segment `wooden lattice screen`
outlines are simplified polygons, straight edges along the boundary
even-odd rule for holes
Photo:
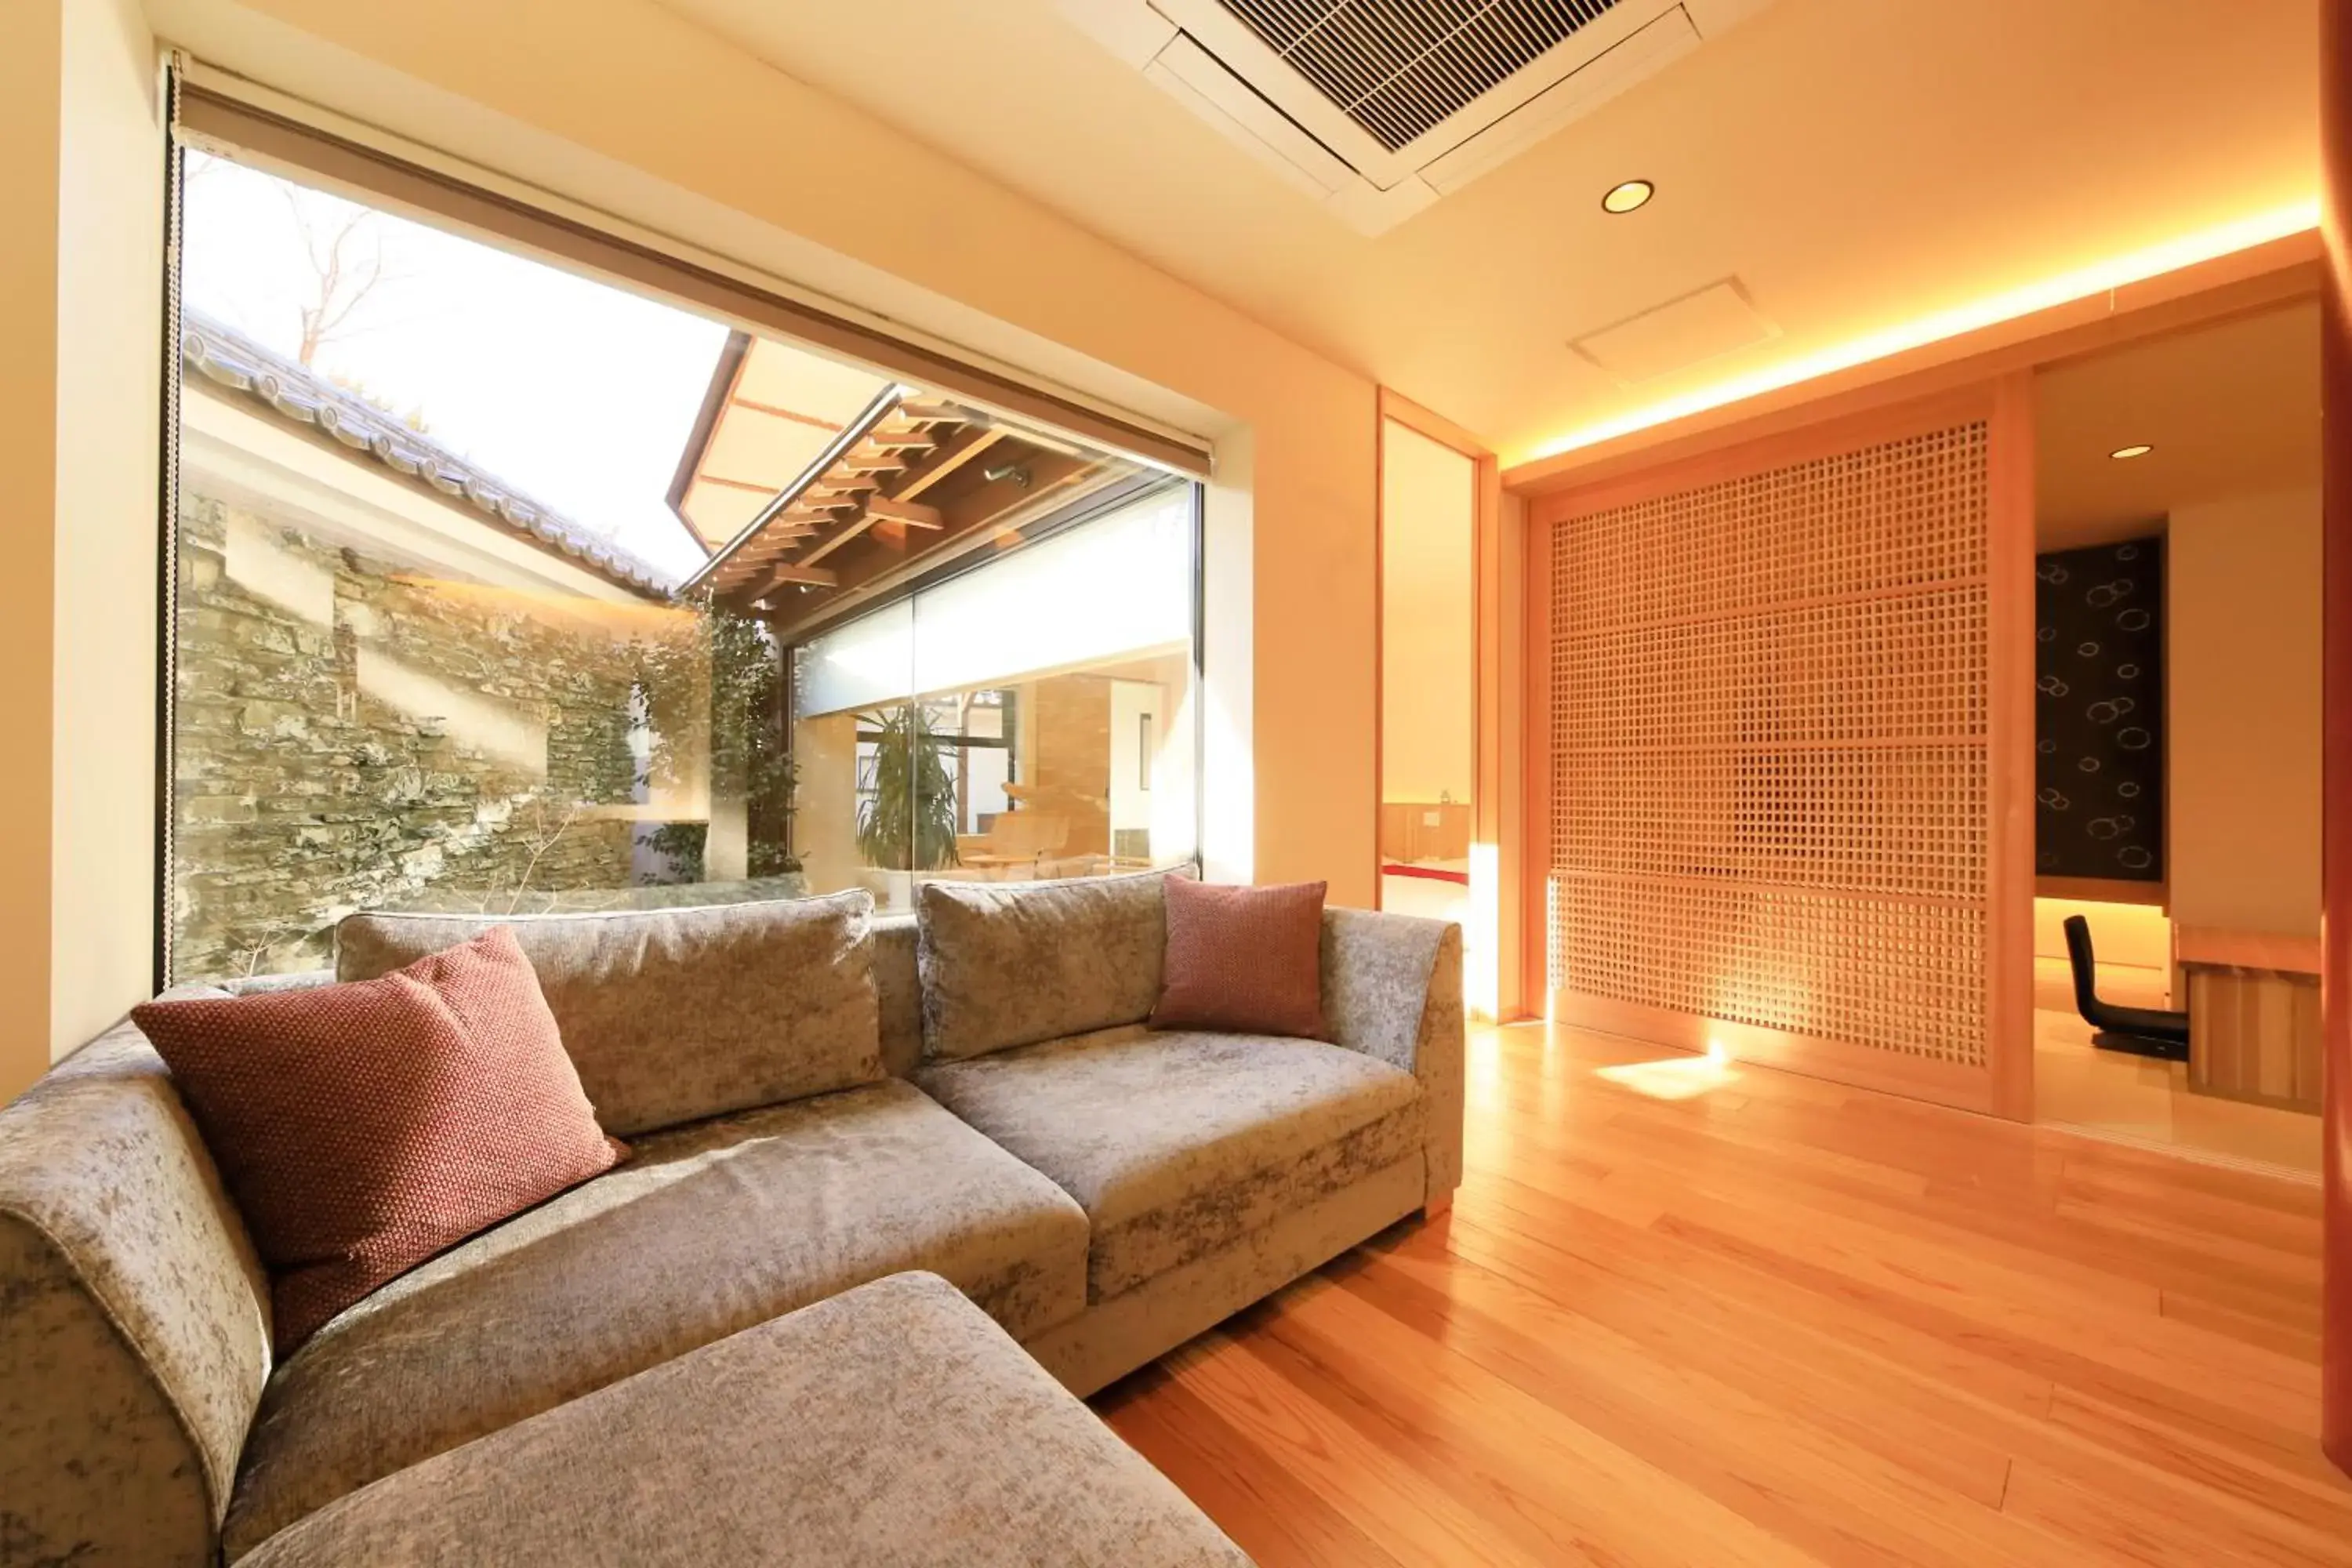
[[[1988,761],[1990,437],[1985,419],[1966,421],[1558,520],[1549,531],[1549,878],[1546,890],[1549,984],[1555,992],[1654,1013],[1729,1022],[1936,1071],[1984,1069],[1988,1052],[1992,821]]]

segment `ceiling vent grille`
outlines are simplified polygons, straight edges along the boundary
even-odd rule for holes
[[[1726,29],[1769,0],[1059,0],[1062,11],[1086,32],[1362,233],[1379,234],[1496,167]]]
[[[1613,7],[1619,0],[1434,0],[1423,4],[1372,0],[1222,0],[1255,34],[1357,125],[1391,153],[1399,151]]]

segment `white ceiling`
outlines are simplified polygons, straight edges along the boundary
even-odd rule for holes
[[[772,0],[658,0],[798,79],[844,98],[1311,345],[1483,433],[1511,460],[1587,425],[2056,274],[2315,196],[2317,186],[2316,0],[1776,0],[1749,20],[1466,189],[1377,239],[1355,234],[1059,18],[1051,0],[863,0],[856,5],[777,5]],[[1780,335],[1628,387],[1566,346],[1573,339],[1733,278]],[[1634,174],[1657,182],[1658,198],[1629,217],[1601,213],[1600,194]]]
[[[2185,504],[2319,484],[2322,467],[2319,307],[2315,301],[2166,337],[2050,368],[2035,383],[2038,549],[2059,550],[2130,538]],[[2146,456],[2116,461],[2110,453],[2137,443],[2154,447]]]

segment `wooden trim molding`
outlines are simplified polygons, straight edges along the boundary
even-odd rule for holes
[[[1555,489],[1576,488],[1739,442],[1799,429],[1822,420],[1912,402],[2138,342],[2317,298],[2323,284],[2323,244],[2315,231],[2279,238],[2149,279],[2096,298],[2076,300],[1626,434],[1566,453],[1512,465],[1503,473],[1506,489],[1532,497]]]
[[[1493,447],[1475,433],[1384,385],[1377,391],[1381,417],[1396,421],[1437,443],[1473,459],[1495,457]]]
[[[2165,908],[2168,901],[2168,889],[2166,883],[2106,879],[2036,876],[2033,891],[2036,898],[2090,902],[2117,903]]]
[[[1639,1004],[1559,991],[1552,996],[1550,1016],[1556,1024],[1646,1040],[1676,1051],[1716,1054],[1980,1112],[2000,1113],[1995,1077],[1962,1065],[1890,1058],[1889,1053],[1845,1042],[1671,1011]]]
[[[1528,497],[1530,521],[1545,523],[1641,502],[1664,495],[1808,461],[1956,423],[1993,417],[1994,403],[1990,384],[1978,384],[1899,403],[1879,403],[1849,410],[1818,409],[1809,420],[1771,429],[1726,431],[1719,440],[1672,458],[1661,458]]]
[[[1384,639],[1385,634],[1386,431],[1391,421],[1470,459],[1474,468],[1472,583],[1473,689],[1468,694],[1473,721],[1473,844],[1495,846],[1498,858],[1517,849],[1503,844],[1501,763],[1505,700],[1502,685],[1502,595],[1507,590],[1501,556],[1501,469],[1495,452],[1474,433],[1385,386],[1377,393],[1379,419],[1375,552],[1376,578],[1374,778],[1376,822],[1384,788]],[[1523,1016],[1529,1010],[1517,976],[1498,973],[1496,1012],[1502,1018]],[[1375,842],[1375,902],[1381,898],[1380,851]]]
[[[1530,1005],[1540,1005],[1547,1018],[1557,1015],[1550,987],[1549,926],[1552,764],[1550,713],[1552,605],[1551,524],[1538,518],[1531,507],[1525,525],[1522,572],[1524,604],[1522,727],[1522,841],[1520,851],[1521,993]]]
[[[2033,395],[2031,372],[2020,370],[1995,383],[1989,436],[1987,757],[1990,825],[1987,900],[1990,1037],[1987,1047],[1993,1078],[1991,1110],[2009,1120],[2030,1122],[2033,1117],[2034,1018],[2033,898],[2035,816],[2036,519]]]

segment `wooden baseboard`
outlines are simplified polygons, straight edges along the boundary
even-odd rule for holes
[[[1990,1068],[1943,1062],[1841,1041],[1673,1012],[1643,1005],[1568,992],[1554,992],[1551,1016],[1556,1024],[1623,1036],[1685,1052],[1703,1053],[1718,1047],[1732,1058],[1858,1087],[1986,1113],[1996,1113],[1995,1085]],[[2031,1120],[2029,1105],[2019,1120]]]

